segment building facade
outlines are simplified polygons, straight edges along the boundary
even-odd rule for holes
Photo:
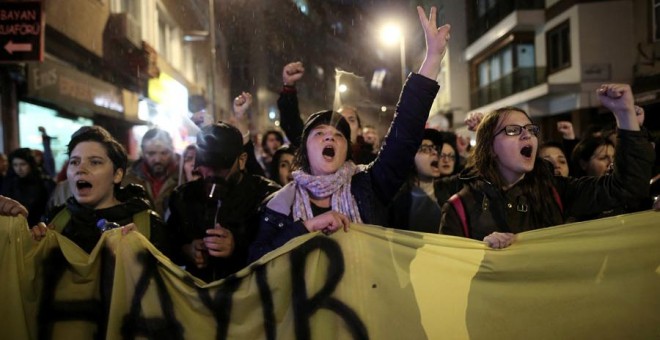
[[[611,0],[607,1],[553,0],[504,1],[494,0],[466,2],[467,44],[461,53],[468,70],[458,69],[451,64],[448,71],[469,81],[469,109],[464,112],[488,112],[499,107],[516,106],[525,110],[537,121],[542,123],[544,138],[557,140],[556,121],[571,119],[578,135],[591,124],[611,124],[614,118],[601,107],[594,90],[602,83],[617,82],[632,84],[639,104],[651,111],[657,110],[659,84],[658,77],[658,26],[656,21],[659,11],[659,0]],[[464,114],[453,115],[453,123],[460,132]],[[653,118],[647,120],[647,127],[657,130],[657,121]],[[448,98],[447,103],[457,103],[462,101],[452,95]],[[455,32],[452,28],[452,49]]]
[[[41,149],[41,137],[36,127],[43,126],[54,138],[52,148],[59,166],[66,160],[65,149],[72,132],[81,126],[95,124],[105,127],[127,147],[133,159],[138,156],[136,141],[142,136],[136,135],[150,127],[171,124],[166,129],[178,134],[180,143],[187,143],[186,138],[194,132],[194,126],[189,123],[188,101],[190,96],[200,95],[208,98],[208,88],[218,89],[215,99],[222,99],[221,84],[222,78],[217,78],[218,86],[210,86],[210,45],[208,41],[186,41],[190,35],[209,31],[209,3],[203,0],[182,2],[170,0],[61,0],[41,2],[45,17],[44,36],[45,53],[42,61],[0,64],[1,106],[2,120],[0,150],[6,153],[20,146]]]

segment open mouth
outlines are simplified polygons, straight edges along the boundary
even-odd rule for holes
[[[431,162],[430,165],[431,167],[435,168],[439,168],[439,162],[436,160],[435,160]]]
[[[521,154],[522,155],[528,158],[531,157],[533,149],[532,150],[532,146],[528,146],[530,145],[523,147],[520,152]]]
[[[90,183],[86,181],[80,180],[76,182],[76,187],[79,191],[82,190],[91,189],[92,187],[91,183]]]
[[[326,146],[322,151],[322,155],[325,157],[332,159],[335,155],[335,151],[334,147],[330,146]]]

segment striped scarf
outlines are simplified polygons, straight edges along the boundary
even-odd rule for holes
[[[311,207],[309,193],[316,197],[326,197],[331,195],[331,210],[338,212],[347,216],[353,223],[362,223],[357,204],[351,193],[351,179],[354,174],[365,169],[361,166],[357,166],[351,161],[346,161],[343,166],[334,173],[330,175],[315,176],[307,173],[301,170],[294,171],[292,174],[295,185],[295,196],[293,204],[293,216],[294,220],[300,219],[304,221],[314,217]]]

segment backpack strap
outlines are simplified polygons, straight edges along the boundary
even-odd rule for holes
[[[51,221],[49,224],[53,225],[54,227],[53,229],[59,233],[62,233],[63,230],[69,222],[71,218],[71,214],[68,208],[66,207],[65,207],[59,211]]]
[[[133,222],[136,226],[138,231],[142,234],[148,239],[150,239],[150,235],[151,227],[150,229],[151,215],[151,209],[147,209],[139,212],[133,215]]]
[[[468,238],[470,237],[467,224],[467,220],[464,206],[462,200],[458,194],[453,194],[448,200],[454,208],[457,213],[462,224],[464,236]]]
[[[554,186],[551,186],[552,191],[554,200],[555,200],[563,216],[564,211],[563,206],[560,195]]]

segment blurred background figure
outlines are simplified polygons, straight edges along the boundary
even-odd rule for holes
[[[179,182],[178,177],[178,165],[174,150],[173,140],[167,131],[158,128],[154,128],[147,131],[144,136],[141,143],[142,156],[128,168],[126,175],[123,180],[122,185],[126,185],[130,183],[142,185],[146,190],[153,209],[162,217],[167,205],[167,199]]]
[[[2,187],[2,195],[15,199],[29,210],[28,222],[30,226],[35,225],[40,221],[45,212],[47,202],[55,184],[50,177],[43,175],[38,166],[34,157],[31,149],[25,148],[20,148],[9,154],[9,162],[11,165],[4,179]]]
[[[552,164],[554,171],[555,176],[568,177],[569,173],[569,162],[562,148],[562,144],[555,142],[547,142],[539,147],[538,157],[544,159],[548,161]]]
[[[275,153],[284,143],[284,137],[282,133],[276,130],[267,130],[263,135],[261,141],[261,151],[259,155],[258,160],[266,176],[266,177],[273,178],[276,174],[271,173],[271,162],[273,161],[273,157]]]
[[[599,176],[606,175],[614,163],[615,151],[615,146],[609,138],[597,136],[595,137],[587,137],[578,143],[573,151],[572,159],[575,170],[574,177],[589,176]]]
[[[296,148],[292,146],[288,145],[284,145],[277,150],[273,156],[270,169],[271,174],[270,179],[276,182],[280,185],[283,186],[289,183],[292,179],[291,172],[291,168],[296,150]]]
[[[195,162],[197,151],[197,146],[194,144],[189,144],[184,150],[181,158],[182,160],[180,166],[179,180],[178,184],[181,185],[181,184],[190,182],[200,178],[200,174],[196,171],[195,166]]]
[[[371,145],[372,153],[377,154],[380,148],[380,136],[377,131],[375,127],[371,125],[365,125],[362,130],[362,135],[364,139],[365,143]]]
[[[414,165],[411,169],[408,180],[401,188],[389,208],[389,222],[391,227],[400,229],[434,233],[438,233],[440,226],[441,208],[448,198],[459,190],[458,181],[441,181],[440,178],[455,175],[459,172],[458,155],[456,148],[456,135],[448,132],[441,132],[434,129],[425,129],[423,139],[414,159]]]

